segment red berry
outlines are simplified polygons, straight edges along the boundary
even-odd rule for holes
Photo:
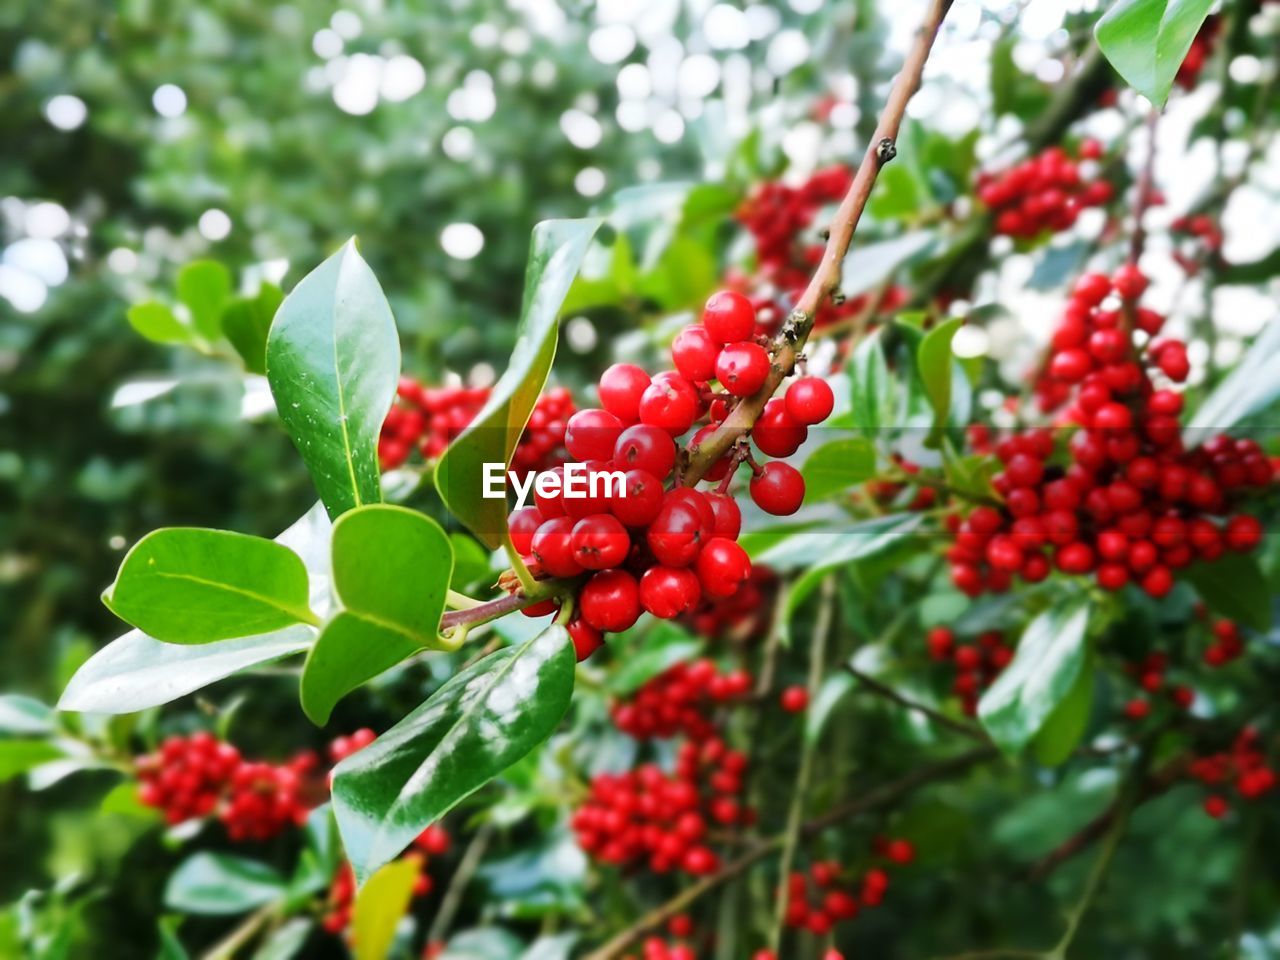
[[[954,643],[954,634],[949,628],[940,626],[929,630],[926,636],[926,641],[930,658],[936,661],[944,661],[950,658]]]
[[[722,344],[746,340],[754,334],[756,321],[755,311],[749,298],[735,291],[721,291],[712,295],[706,302],[702,316],[702,321],[708,332],[715,340]]]
[[[613,461],[617,468],[626,471],[636,469],[645,471],[660,481],[667,477],[675,463],[676,449],[672,436],[661,427],[648,424],[636,424],[625,429],[619,436],[613,452]]]
[[[767,456],[778,458],[785,458],[795,453],[807,438],[807,428],[793,419],[783,401],[774,397],[768,401],[762,414],[752,428],[751,435],[758,449]]]
[[[620,632],[633,626],[641,611],[639,588],[635,578],[622,570],[606,570],[594,574],[583,587],[578,598],[582,618],[589,624],[600,630],[608,632]]]
[[[708,540],[696,559],[696,572],[704,593],[708,596],[721,599],[733,596],[751,575],[751,563],[745,550],[731,539],[715,537]]]
[[[1255,516],[1240,514],[1231,517],[1227,522],[1224,532],[1224,539],[1226,544],[1230,549],[1240,552],[1246,552],[1255,548],[1261,541],[1263,534],[1262,524]]]
[[[793,515],[800,507],[803,501],[805,489],[803,477],[796,469],[781,461],[771,461],[763,465],[760,474],[751,480],[749,490],[752,500],[764,511],[776,516]]]
[[[821,378],[808,376],[798,379],[789,386],[785,395],[785,403],[787,412],[795,422],[805,425],[814,425],[827,419],[834,409],[834,394],[829,384]]]
[[[1203,801],[1203,808],[1206,814],[1215,819],[1220,819],[1228,813],[1230,808],[1228,802],[1222,797],[1218,795],[1210,795]]]
[[[741,528],[741,512],[735,500],[726,494],[714,493],[707,493],[706,500],[711,505],[715,518],[713,532],[714,536],[734,540],[738,538]]]
[[[700,382],[712,379],[715,375],[715,367],[719,346],[705,327],[700,325],[691,325],[683,328],[674,339],[671,350],[674,364],[679,373],[688,380]]]
[[[715,367],[716,378],[727,391],[736,396],[743,397],[753,395],[762,387],[769,375],[770,363],[768,352],[759,344],[749,341],[745,341],[724,345],[716,360]]]
[[[598,390],[602,406],[625,423],[634,423],[639,417],[639,406],[642,395],[651,382],[648,374],[641,368],[632,364],[620,363],[609,367],[599,379]]]
[[[610,502],[611,512],[627,527],[646,527],[655,519],[661,507],[664,495],[662,484],[654,475],[644,470],[632,469],[625,472],[624,496],[613,498]]]
[[[809,701],[809,696],[806,688],[799,685],[785,687],[780,696],[780,704],[783,710],[793,713],[803,712],[807,708]]]
[[[701,596],[701,589],[697,575],[691,569],[660,566],[654,566],[645,571],[639,582],[640,604],[650,613],[662,619],[671,619],[694,609]]]
[[[642,395],[639,407],[639,417],[642,423],[661,428],[673,436],[682,434],[692,425],[698,414],[698,395],[692,384],[674,371],[655,376]]]
[[[602,632],[579,617],[575,617],[566,627],[573,644],[577,661],[582,662],[604,643]]]
[[[568,421],[564,443],[570,454],[579,461],[598,460],[607,461],[611,458],[623,425],[617,417],[605,410],[597,409],[585,409],[577,412]]]
[[[704,517],[696,502],[688,494],[701,499],[703,495],[687,490],[674,490],[665,495],[662,506],[647,532],[647,540],[650,550],[659,563],[675,567],[687,566],[695,559],[714,528],[715,519],[713,509],[703,501],[710,516],[709,521]]]
[[[508,529],[512,544],[518,554],[525,556],[530,554],[532,547],[532,539],[534,534],[543,521],[543,517],[536,507],[523,507],[512,512],[508,518]]]
[[[1117,293],[1126,300],[1136,300],[1147,288],[1148,280],[1138,267],[1132,264],[1125,264],[1116,271],[1112,279]]]
[[[1093,364],[1089,356],[1083,349],[1068,349],[1055,354],[1051,362],[1049,371],[1051,376],[1069,383],[1077,383],[1084,379],[1092,368]]]
[[[543,521],[533,536],[531,542],[531,550],[543,570],[552,577],[573,577],[583,572],[583,568],[576,558],[573,550],[572,537],[575,521],[571,518],[562,516]]]
[[[631,545],[630,537],[620,521],[612,515],[598,514],[583,518],[574,525],[571,535],[571,543],[575,560],[586,570],[602,570],[618,566],[626,559]]]

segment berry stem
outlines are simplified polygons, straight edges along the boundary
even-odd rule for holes
[[[694,486],[745,432],[749,431],[784,378],[793,371],[796,357],[803,349],[819,307],[839,287],[842,264],[881,168],[896,156],[896,139],[909,101],[919,86],[926,61],[952,0],[932,0],[914,42],[891,89],[875,131],[852,182],[833,219],[828,242],[815,273],[775,339],[772,366],[763,387],[739,403],[715,432],[690,452],[689,464],[681,479],[686,486]]]
[[[488,622],[529,606],[544,599],[550,591],[543,589],[541,595],[531,597],[519,592],[481,603],[469,608],[449,611],[442,615],[439,629],[444,630],[463,625],[472,626]]]
[[[867,689],[907,709],[921,714],[940,726],[985,744],[990,744],[990,739],[981,729],[971,724],[956,720],[930,707],[907,698],[892,688],[885,685],[847,663],[845,669]]]
[[[790,875],[801,828],[803,811],[812,774],[813,758],[816,738],[809,736],[807,721],[802,727],[803,744],[800,764],[791,798],[779,868],[780,878],[775,917],[770,932],[770,947],[775,953],[779,950],[791,891],[786,880]],[[813,630],[807,688],[809,705],[816,703],[822,680],[827,643],[831,630],[835,604],[835,579],[829,575],[822,581],[820,601]]]

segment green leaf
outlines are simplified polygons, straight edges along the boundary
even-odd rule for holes
[[[266,345],[273,318],[283,299],[283,293],[277,286],[264,283],[254,298],[237,298],[224,309],[221,320],[222,332],[240,356],[248,373],[266,374]]]
[[[867,292],[885,282],[903,265],[917,258],[934,244],[936,237],[934,231],[918,230],[878,242],[856,246],[848,251],[842,264],[840,290],[846,296],[853,297]]]
[[[267,936],[252,955],[252,960],[290,960],[298,954],[311,934],[315,924],[312,920],[302,917],[294,917]]]
[[[221,336],[221,318],[224,306],[232,293],[232,278],[226,267],[217,261],[207,260],[198,260],[185,265],[180,271],[177,278],[177,292],[179,300],[187,306],[191,313],[195,330],[209,340],[215,340]]]
[[[925,393],[934,412],[933,424],[927,445],[934,446],[949,417],[952,397],[954,361],[951,346],[954,338],[962,323],[961,319],[951,319],[930,330],[923,338],[917,352],[917,368]]]
[[[294,626],[272,633],[192,646],[164,643],[134,629],[95,653],[73,676],[57,705],[63,711],[120,714],[139,711],[167,703],[228,676],[306,650],[314,640],[315,630],[305,626]]]
[[[890,374],[884,349],[882,328],[867,336],[856,348],[849,365],[852,394],[851,399],[851,417],[854,427],[874,439],[881,428],[890,425],[894,421],[895,386]]]
[[[1095,23],[1095,37],[1105,57],[1128,84],[1158,107],[1165,103],[1179,68],[1186,56],[1196,35],[1213,5],[1213,0],[1119,0]]]
[[[54,710],[44,703],[34,698],[18,694],[0,695],[0,733],[23,735],[42,735],[52,733],[56,725]]]
[[[65,752],[53,743],[45,740],[23,739],[19,740],[0,740],[0,784],[45,763],[66,757]]]
[[[979,718],[997,745],[1007,753],[1017,752],[1029,743],[1043,727],[1050,716],[1070,693],[1087,660],[1088,648],[1086,641],[1090,608],[1087,600],[1074,598],[1060,602],[1037,616],[1026,628],[1012,661],[983,696],[978,707]]]
[[[1085,662],[1069,692],[1048,717],[1032,742],[1033,748],[1037,761],[1044,766],[1057,766],[1069,759],[1086,731],[1092,706],[1095,683],[1092,658],[1087,656]]]
[[[1280,397],[1280,322],[1269,321],[1236,367],[1198,408],[1184,432],[1187,445],[1195,446],[1216,435],[1229,429],[1244,419],[1269,407]]]
[[[805,483],[805,502],[814,502],[838,493],[847,493],[851,487],[864,482],[876,474],[876,453],[871,441],[865,438],[850,438],[831,441],[814,450],[806,459],[801,470]]]
[[[557,316],[601,220],[546,220],[534,228],[517,339],[507,369],[492,390],[488,402],[466,430],[448,448],[436,466],[436,486],[449,509],[491,550],[501,545],[506,537],[507,499],[483,497],[485,463],[508,464],[551,368],[557,342]]]
[[[1271,590],[1256,558],[1245,554],[1227,553],[1211,563],[1197,563],[1187,568],[1182,574],[1195,588],[1205,602],[1214,612],[1246,624],[1256,630],[1263,632],[1270,631],[1273,619]]]
[[[854,676],[847,672],[841,671],[825,677],[805,715],[805,728],[804,733],[806,742],[811,745],[816,744],[830,717],[840,701],[854,687]]]
[[[547,739],[564,716],[572,696],[575,660],[566,630],[554,626],[519,646],[500,650],[455,675],[418,708],[368,746],[340,763],[334,770],[333,807],[346,850],[359,883],[399,854],[424,828]]]
[[[266,354],[267,375],[281,420],[304,460],[329,515],[334,518],[354,507],[382,501],[376,445],[383,421],[393,401],[400,370],[400,350],[393,316],[379,283],[351,240],[300,281],[278,308],[268,336]]]
[[[353,936],[355,960],[384,960],[390,953],[397,926],[407,911],[412,899],[413,889],[421,868],[417,860],[403,859],[385,865],[372,875],[356,897],[353,913]]]
[[[166,528],[150,533],[129,550],[113,584],[104,595],[104,602],[117,616],[155,638],[168,643],[197,644],[275,631],[298,622],[318,622],[308,606],[309,588],[306,567],[293,551],[274,541],[237,533],[196,528]]]
[[[344,609],[326,624],[308,656],[301,681],[300,696],[305,713],[318,725],[326,723],[334,705],[346,694],[424,648],[445,646],[438,640],[437,632],[454,561],[449,538],[435,521],[415,511],[392,505],[371,505],[346,512],[334,525],[332,539],[332,582]]]
[[[139,798],[138,784],[131,779],[119,783],[104,796],[98,808],[101,813],[125,816],[146,820],[160,821],[163,815],[157,808],[144,805]]]
[[[279,900],[285,894],[286,884],[282,877],[268,865],[244,858],[221,854],[198,853],[183,861],[170,877],[165,889],[164,902],[168,909],[199,915],[228,915],[241,914]]]
[[[677,663],[690,661],[701,654],[704,643],[674,623],[663,621],[657,624],[651,632],[640,637],[619,658],[619,666],[609,679],[609,691],[616,695],[626,696],[634,692],[646,682]]]
[[[129,323],[137,332],[147,339],[159,343],[182,343],[192,340],[192,331],[180,321],[166,305],[153,301],[149,301],[131,306],[126,315]]]

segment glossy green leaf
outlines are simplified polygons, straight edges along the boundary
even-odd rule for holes
[[[183,343],[192,340],[192,331],[177,318],[169,307],[158,302],[150,301],[130,306],[126,315],[129,323],[137,332],[147,339],[159,343]]]
[[[849,438],[831,441],[814,450],[806,459],[801,470],[805,483],[805,502],[815,502],[838,493],[847,493],[852,487],[873,477],[876,472],[876,454],[872,442],[865,438]]]
[[[572,695],[575,659],[567,631],[556,625],[519,646],[500,650],[453,676],[424,703],[370,745],[337,765],[333,783],[333,807],[345,847],[359,883],[396,856],[427,826],[548,738],[565,714]]]
[[[805,714],[805,741],[811,745],[816,744],[820,737],[837,705],[854,686],[854,676],[847,672],[839,671],[825,677],[817,693]]]
[[[379,283],[351,240],[300,281],[278,308],[267,339],[266,371],[281,420],[304,460],[324,504],[333,519],[351,508],[382,501],[376,446],[381,427],[394,396],[400,369],[400,350],[393,316]]]
[[[168,643],[197,644],[270,632],[301,622],[317,622],[308,606],[309,590],[307,572],[301,559],[287,547],[267,539],[232,532],[192,528],[166,528],[149,533],[128,552],[112,586],[104,593],[104,602],[119,617],[154,638]]]
[[[207,260],[198,260],[187,264],[180,270],[177,279],[177,292],[179,300],[190,310],[195,330],[209,340],[216,340],[221,334],[221,317],[223,309],[232,292],[232,278],[226,267],[217,261]]]
[[[1184,432],[1184,439],[1188,445],[1197,446],[1210,438],[1228,430],[1246,418],[1269,408],[1280,399],[1280,322],[1271,319],[1257,337],[1239,363],[1198,408]]]
[[[436,466],[435,482],[448,508],[490,549],[499,547],[506,536],[506,498],[484,498],[484,463],[508,464],[547,377],[555,353],[560,309],[601,220],[549,220],[535,226],[526,274],[523,304],[516,343],[506,370],[492,390],[488,402],[464,433],[451,444]]]
[[[437,632],[454,561],[448,536],[435,521],[415,511],[393,505],[372,505],[347,512],[335,523],[332,536],[332,571],[334,588],[344,608],[326,624],[308,656],[301,681],[300,696],[305,713],[317,724],[326,723],[334,705],[346,694],[426,647],[440,647]]]
[[[313,920],[303,917],[295,917],[270,933],[261,943],[252,955],[251,960],[289,960],[298,955],[310,936],[315,926]]]
[[[406,913],[412,900],[413,890],[421,869],[420,864],[413,859],[402,859],[386,864],[372,875],[356,897],[353,912],[353,939],[355,960],[383,960],[389,955],[395,936],[397,926]]]
[[[165,644],[137,630],[128,632],[94,654],[74,675],[59,700],[58,709],[65,711],[119,714],[134,712],[167,703],[228,676],[306,650],[314,640],[315,630],[306,626],[294,626],[272,633],[198,645]]]
[[[937,438],[939,432],[947,423],[951,408],[953,388],[953,372],[956,366],[952,352],[952,342],[963,321],[959,319],[951,319],[930,330],[923,338],[918,348],[916,366],[926,395],[935,415],[930,437]]]
[[[1104,56],[1128,84],[1157,106],[1162,106],[1167,98],[1179,68],[1186,56],[1196,35],[1213,5],[1213,0],[1117,0],[1096,23],[1094,33]]]
[[[1273,620],[1272,593],[1256,557],[1247,554],[1227,553],[1210,563],[1195,563],[1180,574],[1191,583],[1211,610],[1218,614],[1236,620],[1262,632],[1270,630]]]
[[[1019,642],[1014,658],[979,701],[978,716],[997,745],[1006,752],[1018,752],[1036,736],[1056,709],[1069,695],[1088,658],[1087,632],[1090,610],[1087,600],[1073,598],[1061,602],[1040,614],[1028,625]]]
[[[868,436],[875,438],[881,428],[889,425],[894,421],[895,385],[888,368],[883,342],[883,330],[877,330],[863,340],[856,348],[849,364],[849,374],[851,382],[851,419],[854,426]]]
[[[199,915],[232,915],[244,913],[280,899],[284,894],[286,886],[283,878],[268,865],[241,857],[209,853],[197,853],[181,863],[170,877],[165,889],[164,902],[168,909]]]
[[[1087,658],[1069,692],[1048,717],[1032,742],[1034,754],[1039,763],[1046,766],[1057,766],[1069,759],[1086,731],[1092,707],[1095,684],[1092,656]]]
[[[42,764],[61,759],[65,756],[65,752],[55,744],[46,740],[30,739],[19,739],[15,740],[0,740],[0,784]]]
[[[283,299],[283,292],[273,284],[264,284],[253,298],[237,298],[226,307],[222,315],[222,332],[240,356],[248,373],[266,374],[266,345],[273,318]]]

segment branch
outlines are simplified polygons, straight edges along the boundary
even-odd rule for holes
[[[740,401],[722,424],[708,438],[688,451],[688,464],[682,475],[684,485],[693,487],[739,438],[750,430],[784,378],[790,375],[812,328],[818,308],[839,287],[842,263],[881,168],[896,156],[896,140],[908,102],[920,84],[924,66],[952,0],[933,0],[892,88],[875,131],[852,182],[833,219],[824,253],[815,273],[774,341],[774,355],[769,377],[757,393]]]
[[[448,611],[443,614],[440,621],[440,630],[445,630],[462,625],[474,625],[490,621],[541,601],[544,597],[531,598],[517,592],[464,609]]]
[[[1150,205],[1152,192],[1154,188],[1154,168],[1157,145],[1157,126],[1160,113],[1158,108],[1152,107],[1145,124],[1148,138],[1148,146],[1146,158],[1137,182],[1134,210],[1135,221],[1127,261],[1131,266],[1136,266],[1144,249],[1146,234],[1143,225],[1143,218]]]
[[[647,913],[632,925],[617,934],[588,956],[584,960],[614,960],[622,955],[649,931],[663,924],[686,909],[701,897],[747,871],[753,865],[782,849],[786,835],[779,834],[761,842],[713,875],[703,878],[663,904]],[[892,804],[929,783],[961,774],[976,764],[990,760],[998,755],[994,748],[979,748],[919,769],[899,779],[847,802],[802,825],[801,836],[811,836],[846,819]]]
[[[486,821],[475,834],[468,846],[451,879],[426,938],[428,944],[444,940],[462,903],[466,888],[479,867],[495,830],[493,821]]]
[[[909,699],[890,687],[878,681],[849,664],[844,668],[857,680],[873,692],[909,710],[919,713],[945,728],[985,744],[990,744],[990,739],[983,731],[974,725],[957,720],[928,706]]]

